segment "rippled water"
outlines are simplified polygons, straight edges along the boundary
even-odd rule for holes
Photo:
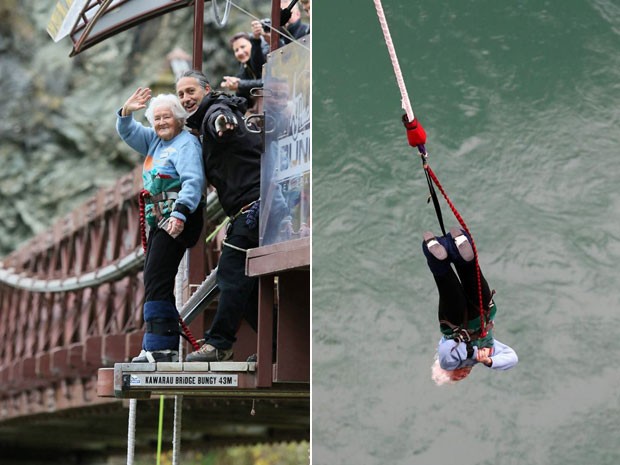
[[[505,373],[478,368],[459,385],[437,388],[430,379],[430,367],[439,335],[436,317],[437,293],[419,247],[424,230],[439,231],[418,156],[408,145],[400,121],[400,97],[372,2],[316,4],[313,13],[313,464],[406,464],[457,463],[463,464],[620,464],[620,336],[620,273],[620,186],[620,4],[616,1],[489,1],[446,2],[382,0],[415,112],[427,129],[431,165],[474,234],[484,272],[498,295],[497,337],[515,348],[521,358],[518,367]],[[448,227],[457,224],[445,204],[442,209]]]

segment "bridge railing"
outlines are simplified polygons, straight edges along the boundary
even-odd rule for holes
[[[142,332],[142,307],[144,295],[142,280],[143,255],[140,236],[138,195],[142,188],[141,169],[137,168],[110,187],[103,189],[82,205],[60,219],[48,230],[31,239],[0,262],[0,420],[50,407],[50,399],[77,396],[85,404],[96,399],[96,369],[127,359],[140,351]],[[207,218],[214,221],[223,216],[216,194],[208,195]],[[44,395],[50,387],[60,395]]]

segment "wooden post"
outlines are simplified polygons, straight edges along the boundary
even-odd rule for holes
[[[278,48],[279,39],[279,35],[276,31],[281,29],[280,20],[280,0],[272,0],[272,6],[271,17],[272,27],[270,31],[270,51],[274,52],[273,51]]]
[[[273,337],[273,316],[274,294],[274,278],[270,275],[259,277],[259,302],[258,317],[257,340],[257,379],[256,383],[257,387],[271,387],[273,378],[273,367],[272,363],[273,353],[272,343]]]
[[[194,70],[202,70],[203,39],[204,21],[204,0],[195,0],[194,7],[194,23],[193,46],[193,56],[192,65]]]

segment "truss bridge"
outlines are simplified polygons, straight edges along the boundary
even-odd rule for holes
[[[0,445],[4,457],[19,458],[55,453],[122,453],[127,446],[128,399],[137,399],[136,450],[151,450],[156,434],[159,397],[182,399],[182,440],[200,446],[309,439],[309,237],[248,251],[248,272],[260,277],[259,335],[246,326],[240,328],[232,364],[128,364],[140,351],[143,332],[142,309],[143,297],[142,275],[143,257],[139,227],[138,195],[141,189],[140,169],[126,175],[6,257],[0,262]],[[186,302],[180,312],[193,334],[200,339],[214,312],[218,295],[215,273],[221,240],[216,240],[207,247],[203,241],[185,256],[186,271],[176,287]],[[215,193],[208,195],[205,234],[225,218]],[[258,361],[247,363],[246,358],[258,353]],[[164,407],[170,419],[173,401]],[[185,354],[193,348],[185,343]]]

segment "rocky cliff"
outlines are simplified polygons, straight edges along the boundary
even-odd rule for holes
[[[102,186],[109,185],[119,176],[133,169],[141,159],[120,141],[115,131],[115,111],[138,86],[151,86],[155,92],[173,92],[173,77],[166,57],[175,47],[192,54],[193,7],[178,10],[121,33],[70,59],[72,42],[68,37],[55,44],[45,30],[56,2],[35,0],[3,0],[0,6],[0,161],[3,174],[0,184],[0,257],[5,255],[31,236],[44,230],[60,216],[75,208]],[[232,34],[241,30],[249,31],[252,18],[233,8],[227,25],[220,29],[214,24],[210,1],[205,3],[205,19],[203,68],[213,84],[218,85],[223,75],[236,73],[237,66],[227,41]],[[261,18],[269,15],[270,2],[253,0],[243,8]]]

